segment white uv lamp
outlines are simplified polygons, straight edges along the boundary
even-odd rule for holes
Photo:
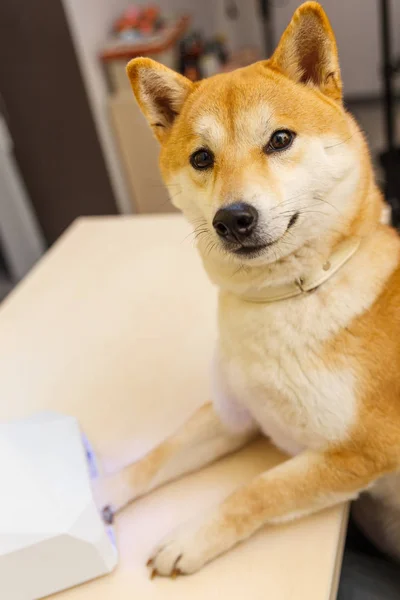
[[[31,418],[0,425],[0,597],[5,600],[35,600],[111,572],[117,563],[117,553],[112,528],[105,525],[94,501],[90,480],[97,475],[94,457],[74,418],[52,413],[41,413]]]

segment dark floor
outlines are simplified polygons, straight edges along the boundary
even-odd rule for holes
[[[336,600],[400,600],[400,566],[394,563],[379,552],[358,529],[354,522],[350,519],[342,568],[338,595]]]
[[[367,555],[354,552],[350,550],[346,550],[344,558],[338,595],[336,600],[399,600],[400,596],[400,567],[381,559],[373,558]]]

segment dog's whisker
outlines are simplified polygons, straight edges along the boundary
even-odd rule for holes
[[[339,208],[324,198],[318,196],[314,196],[314,197],[316,200],[329,206],[337,212],[340,217],[344,219],[344,215],[343,214],[339,209]]]
[[[345,139],[339,142],[328,146],[324,146],[324,148],[325,150],[334,148],[346,143],[347,142],[354,136],[356,132],[353,132],[352,134]]]
[[[194,241],[195,240],[198,239],[201,235],[205,235],[209,233],[209,231],[205,229],[200,229],[202,230],[196,230],[192,231],[187,235],[185,237],[182,241],[182,243],[183,243],[192,237]]]

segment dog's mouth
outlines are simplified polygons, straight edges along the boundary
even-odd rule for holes
[[[289,221],[286,231],[287,231],[295,225],[299,217],[300,213],[298,212],[297,212],[293,214]]]
[[[232,250],[233,253],[237,255],[242,256],[253,257],[258,255],[264,251],[267,247],[272,245],[277,242],[271,242],[269,243],[252,246],[240,246],[239,248]]]
[[[244,256],[248,258],[254,258],[260,255],[263,251],[279,242],[285,235],[296,223],[299,217],[299,212],[295,212],[292,216],[289,221],[286,229],[282,235],[278,238],[274,240],[258,244],[250,245],[242,245],[232,250],[232,253],[239,256]]]

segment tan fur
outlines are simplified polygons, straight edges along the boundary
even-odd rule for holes
[[[134,59],[128,66],[128,73],[137,99],[161,143],[161,169],[165,182],[180,190],[174,200],[194,225],[200,254],[211,280],[219,286],[219,338],[213,368],[214,407],[224,425],[204,427],[204,416],[197,417],[172,440],[115,478],[106,489],[111,499],[126,500],[238,447],[259,429],[293,458],[230,495],[222,504],[172,533],[153,553],[152,564],[160,575],[193,572],[264,525],[288,520],[357,496],[362,492],[359,515],[367,534],[371,505],[382,512],[381,527],[374,514],[372,537],[383,549],[400,559],[400,241],[394,230],[380,223],[384,204],[373,175],[368,149],[358,126],[342,105],[342,88],[336,43],[327,17],[317,2],[307,2],[297,10],[272,59],[232,72],[193,84],[149,59]],[[227,252],[211,226],[217,209],[240,199],[258,208],[260,232],[272,244],[250,260]],[[354,237],[362,239],[356,255],[314,292],[279,302],[253,304],[242,297],[261,287],[292,283],[326,262],[342,241]],[[297,133],[291,148],[275,155],[264,151],[270,137],[278,129],[288,129]],[[216,160],[212,168],[201,172],[192,167],[188,158],[204,146],[212,151]],[[144,469],[144,482],[137,491],[135,481]],[[296,212],[298,220],[291,230],[287,224]],[[182,462],[185,447],[194,457]],[[395,527],[389,528],[395,514],[399,519]]]
[[[200,408],[184,425],[181,429],[154,449],[141,460],[114,475],[107,478],[105,489],[102,480],[97,490],[98,503],[103,506],[111,503],[114,511],[118,511],[131,501],[144,495],[166,482],[177,478],[182,475],[198,469],[204,465],[237,450],[254,438],[256,430],[250,425],[240,432],[234,432],[224,427],[217,415],[211,403]]]

